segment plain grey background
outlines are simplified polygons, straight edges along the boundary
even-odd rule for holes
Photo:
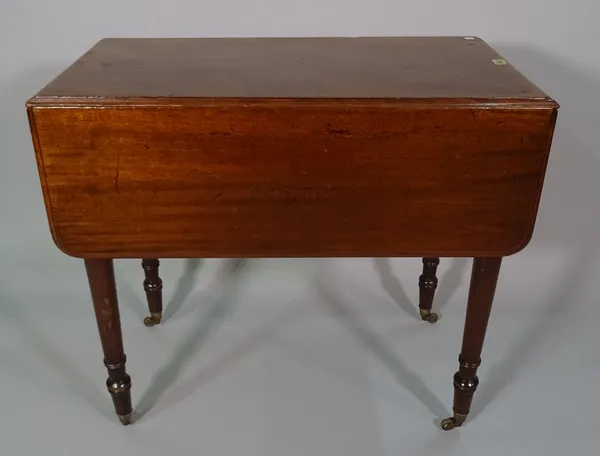
[[[242,1],[160,0],[1,0],[0,11],[0,453],[9,455],[44,454],[130,455],[175,454],[317,455],[560,454],[572,451],[595,455],[600,447],[597,417],[600,409],[599,298],[600,96],[600,4],[594,1],[504,0],[407,1],[279,0]],[[461,338],[470,260],[443,259],[436,305],[443,317],[433,326],[416,318],[418,259],[251,260],[235,275],[225,260],[170,260],[162,262],[167,319],[161,327],[148,329],[140,323],[145,314],[139,261],[121,261],[116,264],[128,368],[132,376],[137,423],[127,428],[118,425],[104,383],[106,377],[82,263],[56,250],[48,231],[24,107],[24,101],[102,37],[301,36],[363,36],[478,35],[490,43],[514,65],[562,104],[535,236],[526,250],[505,260],[480,369],[481,382],[468,426],[446,434],[435,425],[451,411],[452,380]]]

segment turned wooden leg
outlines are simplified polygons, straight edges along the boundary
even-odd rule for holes
[[[132,417],[132,409],[130,389],[131,385],[131,380],[125,369],[126,357],[124,353],[117,296],[115,282],[113,264],[112,260],[101,259],[103,260],[85,260],[85,264],[104,356],[104,363],[108,371],[107,388],[112,397],[116,412],[122,424],[126,425],[131,423]]]
[[[150,316],[144,319],[144,324],[149,327],[153,326],[160,323],[162,318],[162,291],[163,285],[158,273],[159,264],[160,264],[158,259],[142,259],[142,265],[145,275],[145,279],[143,283],[144,289],[146,293]]]
[[[475,258],[473,264],[461,352],[459,356],[459,370],[454,376],[454,385],[455,391],[454,396],[453,417],[442,420],[441,425],[442,429],[449,430],[462,425],[465,421],[470,409],[473,396],[477,388],[479,381],[476,373],[481,361],[480,358],[496,286],[501,264],[502,258]]]
[[[439,264],[439,258],[429,257],[431,258],[423,258],[423,272],[419,279],[419,309],[422,320],[434,323],[438,321],[438,315],[432,311],[432,308],[435,292],[438,282],[436,275],[437,268]]]

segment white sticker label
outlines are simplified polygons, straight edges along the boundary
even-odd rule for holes
[[[471,36],[467,36],[463,38],[466,40],[475,40],[475,37]]]

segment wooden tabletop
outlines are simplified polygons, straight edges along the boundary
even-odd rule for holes
[[[556,116],[556,103],[533,85],[484,42],[474,37],[438,38],[104,39],[29,102],[29,116],[50,224],[56,244],[67,254],[88,258],[344,256],[507,256],[526,246],[532,234]]]
[[[29,105],[48,105],[73,102],[94,104],[141,100],[145,102],[166,98],[219,99],[223,98],[244,99],[360,99],[460,101],[470,103],[553,102],[547,95],[524,77],[481,39],[473,37],[417,37],[411,38],[357,38],[159,39],[103,39],[62,74],[30,100]]]

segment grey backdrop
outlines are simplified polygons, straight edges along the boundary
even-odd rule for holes
[[[592,1],[506,0],[404,1],[283,0],[159,1],[3,0],[0,4],[0,418],[1,454],[217,454],[278,455],[515,454],[562,454],[568,451],[597,452],[600,442],[596,421],[600,406],[599,272],[600,60],[599,3]],[[223,260],[163,262],[167,322],[160,328],[147,329],[140,323],[145,311],[138,261],[120,261],[117,266],[124,334],[138,423],[126,429],[117,424],[104,384],[105,371],[81,262],[57,251],[49,235],[24,108],[25,100],[102,37],[243,36],[354,36],[361,35],[478,35],[485,39],[526,75],[562,104],[535,235],[528,249],[505,261],[483,357],[481,383],[467,427],[445,434],[434,423],[449,413],[464,313],[469,261],[443,259],[437,303],[443,318],[434,326],[416,319],[418,259],[258,260],[248,262],[239,274],[228,274]]]

